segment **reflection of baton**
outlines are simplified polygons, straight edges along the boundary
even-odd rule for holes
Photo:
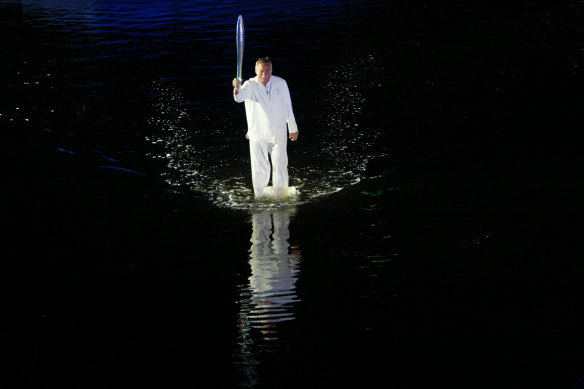
[[[244,47],[244,29],[243,20],[241,15],[239,15],[236,28],[236,34],[237,56],[237,77],[241,83],[243,82],[242,73],[242,67]]]

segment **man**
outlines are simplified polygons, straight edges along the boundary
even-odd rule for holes
[[[288,87],[285,80],[276,76],[272,76],[272,63],[268,56],[257,60],[255,69],[256,76],[242,84],[236,77],[233,81],[234,98],[237,103],[245,102],[248,131],[246,136],[249,140],[253,188],[256,199],[262,197],[270,179],[270,163],[267,155],[271,156],[272,183],[275,195],[282,195],[286,193],[289,179],[287,167],[288,163],[287,152],[287,134],[292,141],[296,141],[298,137],[298,130],[293,111]]]

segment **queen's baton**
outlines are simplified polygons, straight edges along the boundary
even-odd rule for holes
[[[241,15],[239,15],[236,28],[236,34],[237,56],[237,77],[241,83],[242,81],[243,83],[242,72],[243,55],[244,49],[244,27],[243,20]]]

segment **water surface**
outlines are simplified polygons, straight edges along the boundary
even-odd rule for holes
[[[581,3],[567,1],[553,6],[534,1],[515,6],[480,3],[464,5],[375,1],[105,1],[0,1],[3,60],[0,122],[7,161],[3,190],[9,195],[4,219],[9,243],[24,237],[29,244],[6,245],[6,275],[21,274],[18,297],[10,306],[12,330],[27,328],[15,348],[14,368],[31,388],[59,382],[63,387],[126,387],[178,383],[198,386],[212,373],[217,387],[369,387],[420,387],[431,385],[458,387],[533,387],[535,366],[565,373],[566,385],[577,381],[577,346],[542,355],[545,328],[577,334],[578,282],[555,275],[549,283],[541,271],[549,253],[564,253],[554,260],[568,258],[566,245],[578,235],[543,223],[546,201],[562,188],[557,174],[571,171],[568,154],[540,146],[535,128],[562,131],[577,115],[578,101],[570,93],[581,79],[582,48]],[[253,201],[243,107],[232,100],[231,81],[235,74],[235,22],[243,14],[246,30],[244,77],[252,77],[255,58],[268,55],[274,60],[274,73],[288,80],[300,133],[299,142],[289,144],[290,176],[297,193],[284,201]],[[543,322],[543,300],[552,311],[573,319]],[[575,293],[566,299],[565,284]],[[537,212],[522,209],[527,201]],[[124,378],[111,383],[117,372]]]

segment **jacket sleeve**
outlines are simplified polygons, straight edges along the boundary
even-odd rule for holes
[[[243,102],[250,97],[251,91],[251,89],[248,81],[247,81],[243,83],[243,85],[239,88],[239,92],[236,96],[235,91],[235,87],[233,90],[233,96],[235,101],[239,103]]]
[[[286,120],[288,124],[288,129],[290,133],[298,132],[298,128],[293,111],[292,106],[290,94],[288,87],[286,82],[284,82],[285,91],[284,96],[284,101],[286,117]]]

